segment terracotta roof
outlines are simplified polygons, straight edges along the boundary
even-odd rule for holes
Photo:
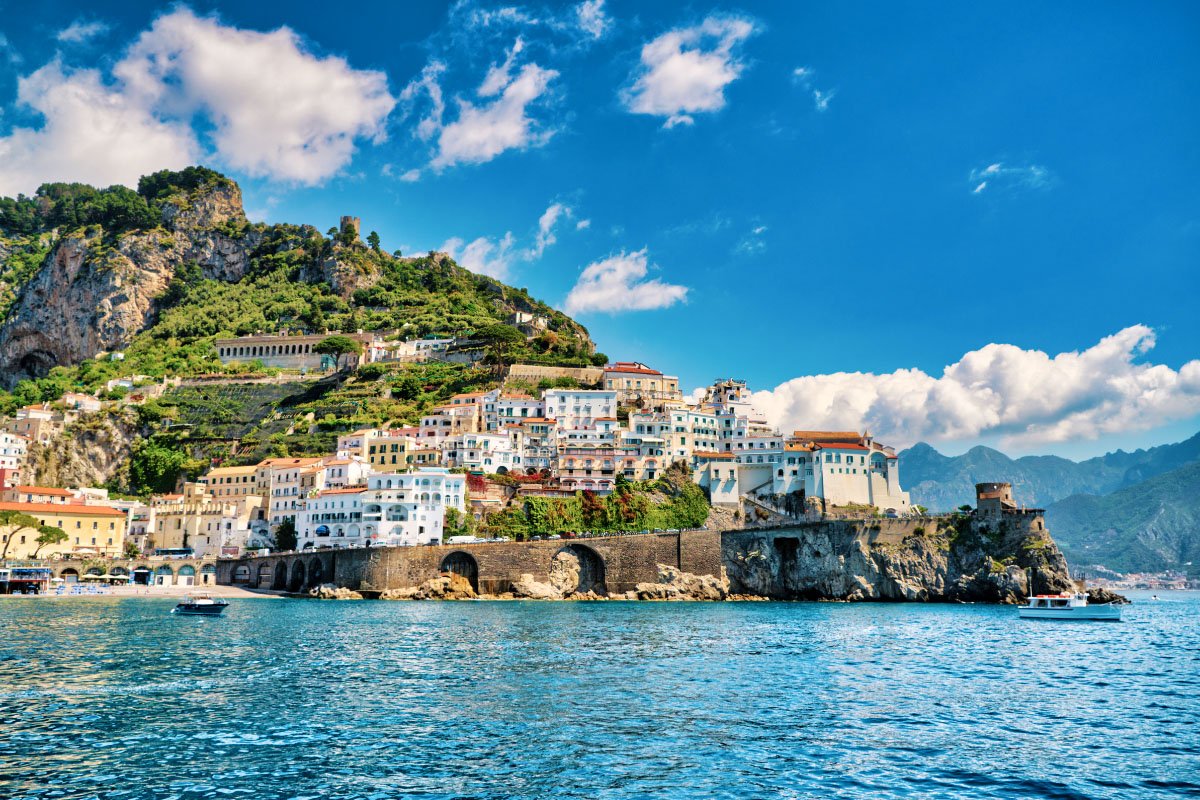
[[[102,516],[125,517],[125,512],[106,506],[94,505],[72,504],[25,503],[17,502],[0,502],[0,511],[16,511],[31,514],[77,515],[84,516]]]
[[[713,451],[693,451],[693,457],[697,458],[720,459],[732,459],[736,457],[733,453],[729,453]]]
[[[828,442],[814,444],[815,449],[829,449],[844,450],[867,451],[870,449],[860,444],[854,443]]]
[[[255,472],[257,468],[256,464],[247,466],[215,468],[206,473],[206,476],[221,475],[249,474]]]
[[[792,433],[793,438],[816,442],[826,442],[849,441],[857,443],[861,441],[863,437],[858,433],[854,431],[830,431],[808,430],[797,430]]]
[[[331,489],[327,489],[319,492],[319,496],[322,496],[334,494],[341,494],[358,493],[366,491],[367,487],[363,486],[354,486],[350,487]]]
[[[257,466],[306,466],[321,461],[321,458],[272,458],[261,461]]]
[[[60,488],[44,487],[25,485],[19,485],[14,489],[20,493],[25,493],[51,496],[68,497],[72,496],[71,492],[65,489]]]
[[[614,373],[639,374],[662,376],[662,372],[629,362],[617,362],[612,365],[604,367],[604,371]]]

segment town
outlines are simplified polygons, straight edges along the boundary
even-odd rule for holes
[[[628,484],[655,480],[673,468],[685,472],[715,508],[754,509],[811,519],[829,515],[907,516],[914,511],[901,487],[896,452],[867,434],[850,431],[775,431],[752,405],[750,388],[741,380],[720,378],[688,400],[676,379],[640,362],[617,361],[602,367],[577,368],[512,364],[501,388],[455,395],[408,427],[365,428],[338,434],[333,452],[305,457],[269,458],[243,465],[217,465],[177,486],[174,492],[134,499],[111,496],[104,488],[34,486],[24,479],[31,442],[44,442],[115,401],[69,392],[57,403],[21,407],[0,433],[0,559],[99,559],[136,556],[232,558],[255,552],[481,542],[487,529],[464,521],[484,522],[489,512],[536,497],[567,498],[583,493],[603,497]],[[302,374],[331,374],[377,362],[452,361],[463,351],[452,339],[385,342],[379,334],[352,334],[360,346],[346,364],[320,343],[336,337],[281,333],[216,341],[222,362],[262,361],[272,367]],[[548,388],[536,393],[507,390],[513,379],[555,381],[579,388]],[[158,387],[136,388],[137,377],[113,383],[135,400]],[[142,582],[200,581],[199,575],[129,576]],[[516,321],[536,331],[538,319]]]

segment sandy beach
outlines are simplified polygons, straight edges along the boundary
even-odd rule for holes
[[[213,597],[232,598],[277,599],[279,595],[267,592],[252,591],[242,587],[223,585],[197,586],[135,586],[105,586],[101,592],[74,594],[68,589],[60,596],[53,588],[48,594],[32,595],[0,595],[0,600],[48,600],[71,599],[136,598],[154,599],[159,598],[178,598],[194,592],[209,592]]]

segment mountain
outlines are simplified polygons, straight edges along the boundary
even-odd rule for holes
[[[1157,572],[1169,569],[1195,571],[1200,563],[1200,462],[1195,462],[1103,496],[1075,495],[1049,505],[1046,516],[1048,527],[1070,562],[1077,565],[1100,565],[1122,572]]]
[[[1080,462],[1054,456],[1029,456],[1013,459],[992,448],[978,446],[959,456],[945,456],[928,444],[919,443],[900,453],[902,485],[910,492],[913,503],[923,505],[932,510],[949,510],[964,504],[975,504],[974,484],[978,482],[1005,481],[1012,483],[1017,501],[1028,506],[1044,507],[1076,494],[1105,495],[1200,460],[1200,433],[1185,441],[1133,452],[1117,451]]]
[[[325,330],[400,329],[405,336],[468,336],[492,345],[493,360],[582,366],[602,361],[583,326],[522,290],[465,270],[439,252],[414,258],[381,250],[376,235],[360,241],[356,221],[323,234],[311,225],[248,223],[237,184],[224,176],[200,166],[176,172],[164,171],[142,178],[136,191],[120,186],[99,189],[78,183],[44,184],[33,197],[0,198],[0,388],[17,389],[8,402],[0,391],[0,406],[57,399],[63,389],[79,385],[93,389],[118,372],[156,376],[222,371],[211,341],[216,337],[292,329]],[[543,318],[546,328],[530,339],[509,323],[517,313]],[[126,353],[123,366],[95,357],[118,348]]]

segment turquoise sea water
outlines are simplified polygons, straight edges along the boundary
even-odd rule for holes
[[[883,604],[400,603],[234,600],[223,619],[171,617],[169,600],[0,600],[0,798],[610,798],[675,797],[1168,798],[1200,795],[1200,596],[1161,592],[1162,600],[1128,606],[1124,624],[1021,622],[1012,608]]]

